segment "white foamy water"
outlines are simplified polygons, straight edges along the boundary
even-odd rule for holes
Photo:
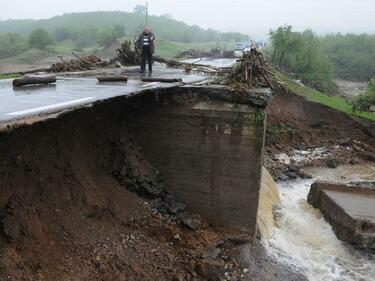
[[[355,249],[350,245],[337,239],[331,227],[324,219],[321,213],[308,204],[306,200],[310,187],[314,180],[299,180],[299,181],[284,183],[279,185],[280,193],[282,201],[281,207],[277,212],[277,221],[278,227],[275,228],[272,237],[267,241],[263,241],[270,255],[274,256],[278,260],[299,270],[305,274],[310,281],[375,281],[375,256]]]

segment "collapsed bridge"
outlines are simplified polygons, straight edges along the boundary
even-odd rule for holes
[[[241,231],[253,236],[255,232],[261,176],[266,117],[265,109],[271,94],[269,89],[250,89],[238,95],[225,86],[203,86],[180,83],[161,85],[140,83],[135,76],[129,80],[129,87],[117,84],[101,86],[96,84],[88,77],[60,79],[55,88],[35,88],[33,94],[48,96],[63,88],[70,98],[75,97],[74,101],[62,101],[53,105],[47,105],[0,114],[2,119],[0,141],[0,202],[2,231],[8,240],[18,240],[22,234],[22,223],[12,221],[9,209],[20,208],[25,212],[21,217],[38,216],[30,213],[33,205],[41,203],[59,210],[65,210],[71,204],[78,206],[77,200],[81,202],[87,212],[99,209],[109,210],[113,213],[122,212],[121,198],[108,200],[108,195],[101,195],[102,199],[94,198],[97,192],[118,194],[111,189],[119,185],[149,197],[165,196],[165,192],[173,196],[175,205],[184,204],[190,212],[199,214],[213,227],[230,231]],[[190,83],[200,77],[190,77],[183,78]],[[96,89],[101,97],[93,98]],[[22,90],[15,95],[23,95]],[[104,96],[104,91],[108,91],[108,96]]]

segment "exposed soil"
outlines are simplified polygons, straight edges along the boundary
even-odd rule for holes
[[[282,272],[292,280],[295,273],[262,255],[251,267],[238,251],[238,245],[250,242],[248,237],[219,232],[211,228],[198,216],[191,214],[190,221],[182,220],[182,214],[173,215],[160,209],[163,199],[145,199],[135,193],[150,197],[161,182],[159,172],[144,159],[141,150],[128,133],[124,116],[115,114],[123,105],[117,98],[90,108],[86,108],[67,113],[60,117],[0,133],[0,280],[179,280],[252,280],[252,270],[262,267],[271,272]],[[250,255],[257,255],[262,247],[258,244],[251,248]],[[276,275],[267,280],[280,280]]]
[[[364,120],[356,120],[350,117],[345,114],[320,104],[309,101],[302,97],[292,93],[284,92],[276,92],[268,110],[266,150],[265,165],[276,179],[291,172],[293,178],[295,173],[299,173],[299,168],[306,166],[329,166],[333,168],[340,164],[356,164],[363,160],[367,160],[374,161],[375,155],[375,123]],[[277,154],[284,153],[290,156],[294,156],[295,150],[304,151],[312,151],[317,148],[324,148],[327,152],[317,159],[300,163],[293,162],[288,165],[284,164],[277,160]],[[308,159],[309,153],[305,153]]]

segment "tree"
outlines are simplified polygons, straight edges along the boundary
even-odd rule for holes
[[[295,73],[305,83],[321,90],[332,90],[332,66],[327,55],[323,52],[320,39],[312,30],[306,30],[302,32],[294,32],[291,25],[280,26],[276,31],[271,30],[269,34],[272,42],[273,50],[271,60],[272,62],[287,71]]]
[[[5,34],[1,34],[0,37],[0,57],[6,57],[14,55],[22,52],[27,50],[29,47],[29,45],[26,38],[18,34],[12,33],[7,33]]]
[[[102,32],[99,36],[97,43],[100,47],[101,46],[105,47],[110,45],[117,40],[117,39],[123,37],[125,33],[124,27],[120,25],[116,25],[111,28]]]
[[[140,5],[135,6],[133,10],[135,14],[144,14],[144,16],[147,12],[147,7],[144,5],[138,4]]]
[[[369,111],[371,107],[375,106],[375,79],[371,79],[368,84],[368,88],[367,91],[359,96],[353,101],[352,106],[353,111]]]
[[[292,25],[284,25],[279,27],[276,31],[270,30],[269,34],[273,45],[274,49],[271,60],[279,66],[283,65],[283,61],[287,52],[292,52],[300,47],[300,43],[295,35],[296,35],[292,30]]]
[[[35,29],[31,34],[29,38],[29,44],[33,47],[40,49],[45,49],[48,45],[52,45],[54,42],[52,38],[46,30],[42,29]]]

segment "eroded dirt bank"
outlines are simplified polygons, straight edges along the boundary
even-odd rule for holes
[[[0,280],[208,280],[219,280],[225,277],[229,280],[250,279],[257,272],[258,280],[279,280],[280,272],[294,280],[303,280],[291,271],[259,252],[263,252],[261,244],[255,244],[250,251],[250,258],[241,259],[241,244],[249,242],[249,238],[215,231],[202,218],[174,210],[181,208],[163,189],[163,180],[158,171],[145,159],[140,148],[129,133],[127,127],[128,122],[137,122],[125,114],[126,109],[141,111],[146,109],[138,107],[137,96],[128,99],[115,98],[88,108],[79,109],[56,118],[0,133]],[[256,271],[260,267],[267,268],[267,279],[263,278],[262,271]],[[252,253],[257,256],[249,266]],[[158,93],[147,93],[156,97]],[[136,192],[148,198],[139,197]]]
[[[275,93],[273,99],[268,108],[266,151],[265,164],[275,178],[284,180],[295,177],[299,174],[304,175],[300,168],[306,166],[327,166],[334,168],[341,164],[357,164],[363,160],[370,161],[375,161],[375,124],[370,121],[362,120],[355,120],[345,114],[320,104],[309,101],[304,98],[293,93],[279,91]]]

